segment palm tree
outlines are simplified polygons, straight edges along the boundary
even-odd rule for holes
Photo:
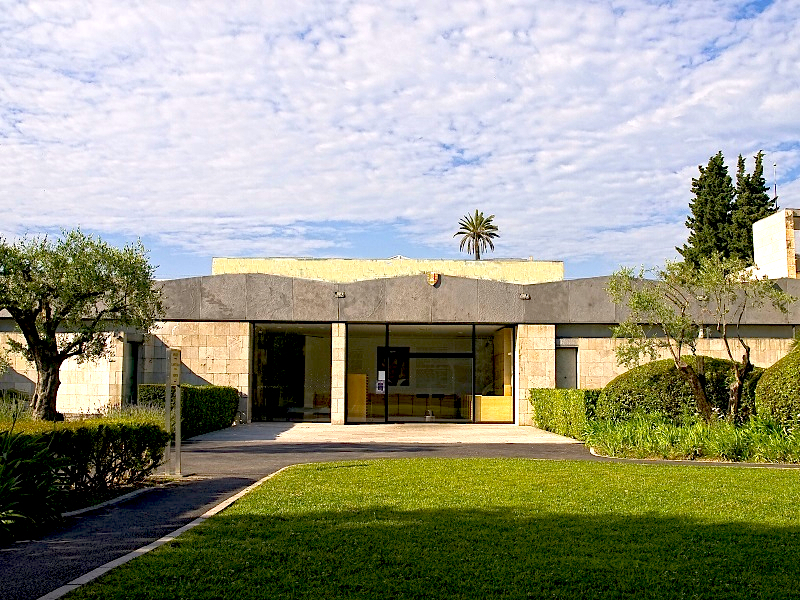
[[[468,253],[474,254],[476,260],[480,260],[481,250],[485,251],[487,247],[494,251],[493,238],[499,237],[498,227],[492,223],[495,215],[484,217],[483,213],[476,209],[474,215],[468,214],[463,217],[459,222],[460,229],[452,237],[462,236],[460,247],[460,251],[464,250],[465,244]]]

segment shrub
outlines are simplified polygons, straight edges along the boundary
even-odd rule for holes
[[[197,386],[182,384],[181,423],[181,429],[182,437],[187,438],[228,427],[232,424],[235,418],[239,403],[239,393],[236,388],[220,386]],[[138,403],[146,402],[163,407],[165,398],[165,386],[156,384],[141,384],[138,390]]]
[[[60,518],[60,488],[58,474],[59,462],[50,450],[46,441],[40,436],[33,437],[14,432],[13,427],[0,433],[0,545],[4,545],[22,534],[27,535]]]
[[[671,420],[659,415],[637,413],[627,421],[596,420],[589,422],[586,433],[586,443],[602,455],[631,458],[697,459],[756,462],[800,462],[800,430],[784,428],[773,420],[755,416],[743,425],[737,426],[724,421],[707,424],[699,420],[678,424]]]
[[[30,395],[17,389],[5,389],[0,391],[0,421],[24,420],[28,420],[32,418],[32,411],[30,407]]]
[[[625,420],[637,412],[657,413],[676,420],[683,420],[695,414],[696,403],[689,384],[681,375],[670,358],[645,364],[630,370],[611,381],[604,389],[597,402],[596,415],[598,419]],[[713,408],[723,413],[727,410],[729,386],[734,377],[730,361],[708,357],[704,357],[705,389],[708,400]],[[743,414],[750,414],[754,403],[753,392],[755,384],[764,369],[756,367],[745,382],[742,398],[741,409]],[[695,357],[685,357],[688,363],[694,365]]]
[[[784,424],[800,422],[800,350],[797,346],[791,352],[768,368],[764,372],[756,387],[755,398],[756,409],[758,414],[773,419],[779,423]]]
[[[138,484],[154,471],[161,462],[168,436],[162,427],[152,424],[129,424],[97,419],[78,422],[71,426],[57,428],[41,435],[49,440],[50,451],[61,461],[61,473],[67,489],[86,495],[101,494],[109,489]]]
[[[559,389],[536,388],[530,390],[530,399],[533,409],[533,420],[536,427],[562,435],[579,439],[583,439],[588,420],[593,417],[595,406],[601,390]]]

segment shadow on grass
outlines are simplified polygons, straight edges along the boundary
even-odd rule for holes
[[[398,511],[389,507],[373,507],[363,510],[320,512],[287,517],[224,513],[159,551],[149,554],[84,589],[75,597],[122,598],[472,598],[796,598],[800,596],[800,527],[781,528],[745,523],[718,524],[662,516],[588,515],[552,513],[544,514],[522,509]]]

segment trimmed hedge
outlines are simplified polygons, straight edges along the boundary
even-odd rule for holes
[[[13,425],[0,433],[0,450],[2,457],[0,464],[0,539],[7,541],[19,534],[28,533],[57,519],[66,506],[81,504],[87,499],[103,499],[110,489],[136,485],[152,473],[161,462],[169,435],[159,426],[151,423],[123,423],[105,419],[92,419],[65,423],[24,422],[19,424],[22,431],[12,431]]]
[[[182,395],[181,410],[181,431],[183,439],[225,428],[230,427],[235,419],[239,404],[239,393],[236,388],[221,386],[197,386],[185,384],[181,384]],[[161,384],[140,384],[138,388],[138,403],[164,406],[165,394],[165,386]],[[175,397],[173,387],[173,403]]]
[[[784,425],[800,422],[800,347],[796,347],[794,350],[765,370],[756,387],[755,396],[756,408],[760,416],[771,418]]]
[[[101,493],[107,489],[137,484],[144,480],[161,463],[168,435],[161,426],[150,424],[105,423],[101,420],[85,420],[76,427],[59,428],[42,436],[49,442],[51,452],[62,464],[60,472],[67,489],[87,493]]]
[[[530,390],[529,398],[533,409],[533,422],[536,427],[555,433],[580,440],[584,438],[589,419],[593,418],[597,401],[601,390],[565,389],[535,388]]]
[[[29,535],[60,518],[60,506],[61,490],[58,477],[58,462],[50,451],[46,441],[40,436],[30,436],[7,430],[0,432],[0,546],[7,544],[20,535]]]
[[[679,373],[671,358],[648,363],[632,369],[609,382],[598,399],[596,413],[597,418],[615,421],[625,420],[637,413],[657,413],[677,421],[695,414],[696,404],[689,384]],[[722,412],[727,411],[729,385],[734,380],[730,361],[704,356],[705,372],[705,389],[708,400],[712,407]],[[755,384],[764,370],[756,366],[745,382],[741,405],[742,414],[753,413]],[[694,366],[695,359],[691,356],[684,359]]]

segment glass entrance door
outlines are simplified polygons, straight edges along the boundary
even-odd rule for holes
[[[324,324],[270,323],[254,325],[253,363],[254,395],[252,405],[252,418],[256,421],[316,421],[331,422],[331,325]]]
[[[472,395],[473,383],[473,325],[389,325],[389,333],[387,383],[388,422],[471,422],[471,406],[468,398]]]
[[[386,356],[382,353],[386,345],[386,326],[382,324],[350,324],[347,328],[346,419],[347,423],[386,423]],[[381,360],[385,364],[381,368]]]
[[[440,325],[378,324],[348,324],[347,334],[346,423],[441,422],[463,423],[476,422],[513,422],[512,327],[500,325],[444,324]]]

